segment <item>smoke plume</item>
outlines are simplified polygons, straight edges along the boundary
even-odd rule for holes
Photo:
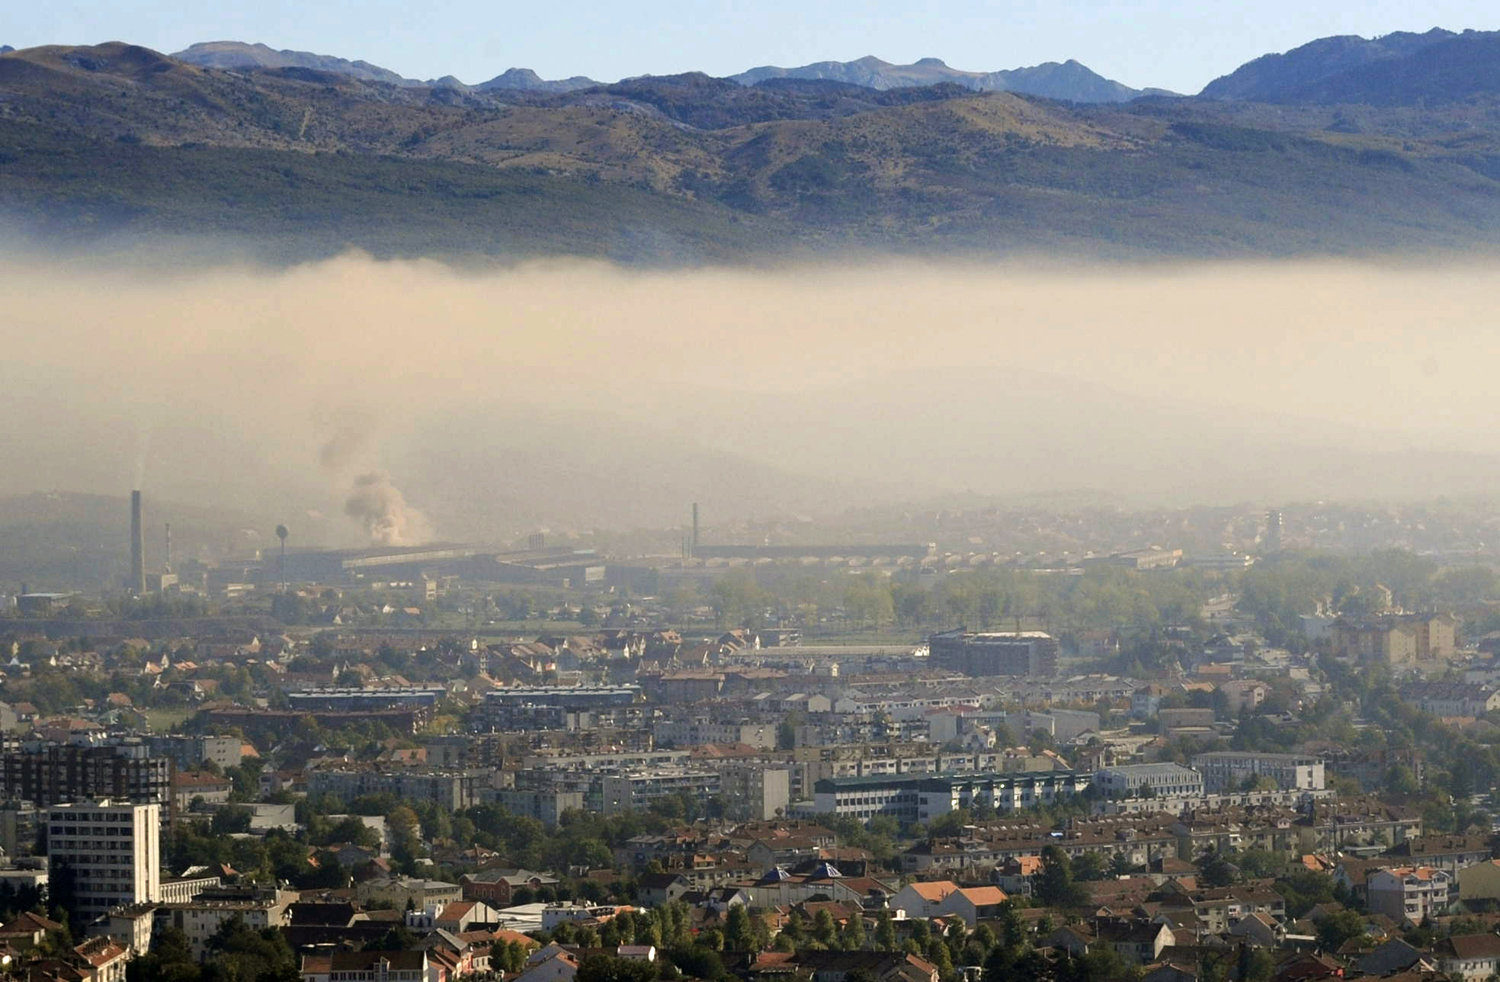
[[[430,525],[422,513],[407,503],[402,492],[391,483],[387,474],[380,472],[361,474],[355,480],[353,490],[344,506],[345,514],[360,521],[372,543],[389,546],[400,546],[420,544],[431,537]]]
[[[346,515],[358,521],[371,543],[390,546],[412,545],[431,539],[431,526],[424,514],[409,504],[401,490],[393,484],[388,472],[379,468],[374,445],[379,425],[372,415],[344,412],[335,434],[319,449],[318,458],[323,470],[340,489],[350,487],[342,510]]]

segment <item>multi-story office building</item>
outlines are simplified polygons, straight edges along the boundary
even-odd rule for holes
[[[76,910],[86,917],[98,916],[113,907],[161,901],[159,847],[161,812],[159,804],[126,803],[103,799],[50,806],[47,816],[47,849],[50,881],[56,894],[70,887]]]
[[[42,808],[69,801],[106,798],[134,802],[156,802],[169,811],[171,801],[173,764],[169,758],[151,755],[144,744],[85,746],[44,744],[3,755],[0,759],[0,799],[30,801]]]
[[[972,676],[1013,676],[1050,677],[1056,675],[1059,644],[1052,636],[1043,632],[995,632],[983,633],[967,632],[960,629],[936,634],[929,637],[930,662],[934,668],[953,670]]]
[[[1211,794],[1236,790],[1248,780],[1263,776],[1274,782],[1278,790],[1322,790],[1326,787],[1324,761],[1318,757],[1298,754],[1254,753],[1224,751],[1199,754],[1192,757],[1192,767],[1202,774],[1205,790]]]

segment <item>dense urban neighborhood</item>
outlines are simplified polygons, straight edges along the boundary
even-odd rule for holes
[[[963,982],[1010,978],[1109,980],[1485,979],[1500,973],[1500,845],[1491,790],[1500,774],[1500,579],[1474,555],[1385,548],[1319,552],[1302,543],[1327,518],[1273,511],[1212,518],[1228,543],[1215,553],[1155,545],[1016,562],[925,546],[707,545],[695,521],[676,558],[627,557],[532,540],[506,553],[453,545],[283,552],[148,564],[140,496],[135,497],[126,591],[17,591],[0,626],[0,941],[7,970],[32,980],[301,979],[311,982],[445,982],[466,977],[547,982],[660,979]],[[971,522],[1013,523],[1014,517],[945,515],[973,541]]]

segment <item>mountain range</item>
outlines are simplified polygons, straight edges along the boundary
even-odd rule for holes
[[[582,254],[645,262],[705,262],[840,251],[988,255],[1037,250],[1103,255],[1272,255],[1500,247],[1500,34],[1435,30],[1373,39],[1329,38],[1250,62],[1191,97],[1138,96],[1072,62],[994,73],[959,72],[932,58],[902,67],[874,60],[751,71],[727,80],[699,74],[642,77],[606,85],[581,78],[547,81],[515,68],[473,87],[448,78],[418,83],[367,63],[229,42],[196,45],[173,57],[125,43],[32,48],[0,55],[0,204],[12,235],[74,247],[162,240],[231,243],[277,259],[322,255],[355,245],[378,254]]]
[[[911,65],[896,65],[871,56],[848,62],[821,62],[795,68],[761,67],[728,77],[746,87],[771,78],[836,81],[879,90],[950,83],[975,91],[1013,91],[1057,99],[1084,102],[1126,102],[1145,93],[1101,76],[1073,60],[1010,70],[975,72],[952,69],[937,58],[925,58]],[[444,87],[467,91],[514,90],[541,92],[568,92],[605,85],[583,76],[547,81],[528,68],[512,68],[489,80],[470,86],[451,76],[421,82],[366,62],[233,41],[199,42],[171,56],[179,60],[202,67],[246,70],[299,68],[338,73],[363,80],[407,87]],[[1172,94],[1160,89],[1149,94]]]
[[[871,56],[849,62],[821,62],[795,68],[758,67],[729,78],[748,86],[776,78],[827,79],[879,90],[950,83],[975,91],[1010,91],[1055,99],[1089,103],[1127,102],[1144,94],[1172,95],[1165,90],[1137,90],[1101,76],[1073,59],[1064,63],[1050,62],[1031,67],[988,72],[970,72],[951,68],[938,58],[924,58],[911,65],[895,65]]]

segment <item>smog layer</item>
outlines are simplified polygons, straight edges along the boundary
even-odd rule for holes
[[[1345,263],[1154,265],[812,265],[773,271],[641,272],[573,261],[478,271],[352,255],[290,269],[54,265],[15,257],[1,266],[0,399],[12,447],[0,494],[52,488],[117,494],[139,479],[154,496],[297,516],[349,541],[410,542],[437,536],[502,536],[545,522],[562,527],[677,524],[688,500],[709,501],[719,516],[819,510],[962,491],[996,494],[1092,487],[1142,499],[1215,501],[1253,496],[1421,495],[1485,491],[1500,474],[1488,396],[1500,349],[1488,312],[1500,270],[1490,265]]]

